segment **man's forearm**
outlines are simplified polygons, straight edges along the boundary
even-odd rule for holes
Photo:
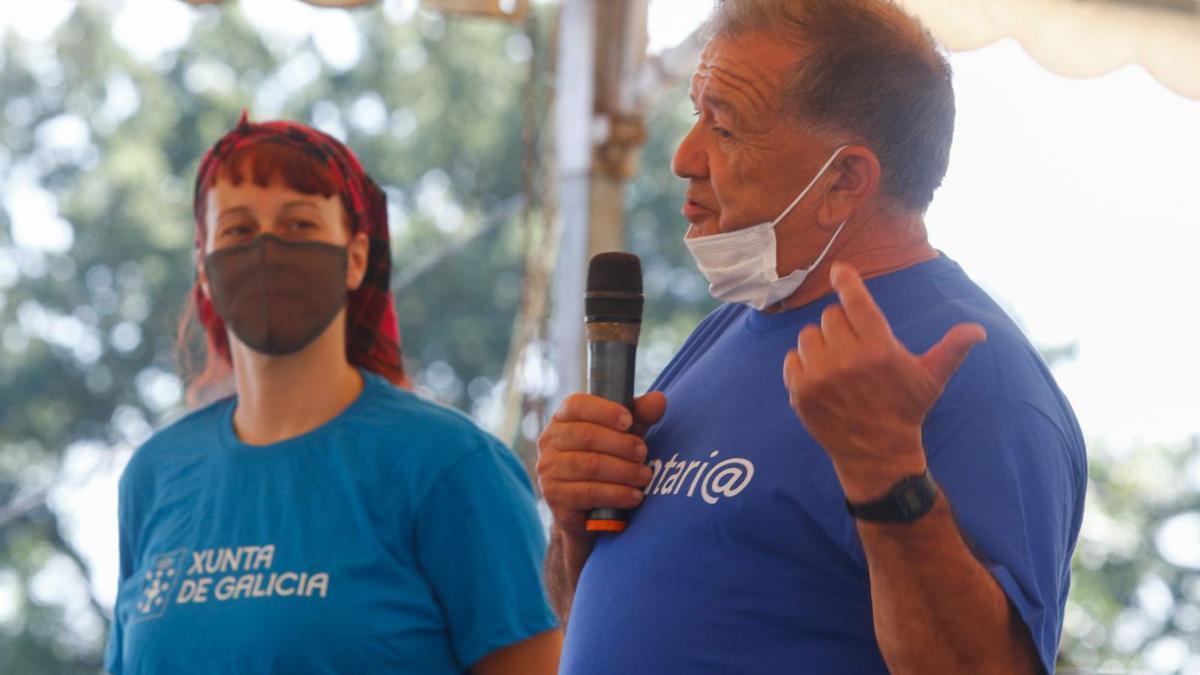
[[[551,528],[550,539],[544,566],[545,581],[552,606],[558,617],[562,628],[566,628],[576,586],[584,563],[591,550],[591,542],[571,539],[556,525]]]
[[[868,562],[876,635],[888,668],[895,673],[967,672],[974,673],[1035,673],[1042,670],[1028,630],[1009,603],[999,584],[972,554],[957,527],[944,495],[939,494],[932,511],[913,524],[881,524],[860,521],[858,528]]]

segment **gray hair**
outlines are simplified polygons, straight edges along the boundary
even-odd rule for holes
[[[904,207],[923,212],[928,207],[947,170],[955,116],[951,68],[925,27],[890,0],[718,0],[706,27],[707,37],[737,37],[750,31],[767,30],[796,45],[799,55],[783,92],[783,108],[815,133],[861,142],[874,150],[883,168],[882,190]]]

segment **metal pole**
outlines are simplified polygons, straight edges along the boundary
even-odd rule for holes
[[[646,23],[648,0],[563,0],[559,15],[555,131],[559,215],[561,237],[554,279],[554,316],[551,329],[559,387],[553,407],[567,394],[584,390],[585,349],[583,327],[583,296],[587,263],[594,253],[624,249],[624,183],[636,173],[638,153],[645,139],[637,85],[646,54]]]

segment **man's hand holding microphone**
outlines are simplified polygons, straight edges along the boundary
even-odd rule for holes
[[[632,509],[640,505],[652,476],[651,469],[644,464],[647,452],[643,437],[646,429],[661,419],[666,407],[666,398],[658,391],[634,399],[633,414],[622,405],[590,394],[578,393],[567,398],[557,410],[538,441],[539,454],[537,472],[542,492],[553,513],[555,526],[568,536],[580,541],[591,541],[585,524],[590,510],[598,508]]]
[[[555,520],[546,565],[547,586],[561,618],[565,622],[578,576],[592,548],[594,532],[620,532],[625,528],[625,512],[640,505],[653,474],[645,464],[648,450],[643,437],[647,429],[661,419],[666,409],[666,397],[657,391],[635,398],[632,394],[635,354],[642,313],[642,288],[640,264],[635,256],[618,252],[596,255],[589,268],[585,306],[588,347],[588,393],[577,393],[565,399],[538,440],[539,455],[536,469],[540,488]]]

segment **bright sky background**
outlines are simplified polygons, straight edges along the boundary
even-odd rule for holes
[[[927,218],[933,243],[955,259],[1018,318],[1036,344],[1047,346],[1077,342],[1078,358],[1057,368],[1058,380],[1075,407],[1086,435],[1117,452],[1148,442],[1172,442],[1200,432],[1200,307],[1196,269],[1200,246],[1200,103],[1172,94],[1135,65],[1090,81],[1067,80],[1044,71],[1013,42],[1007,41],[973,52],[952,55],[958,104],[958,124],[950,172]],[[73,474],[87,475],[96,462],[112,463],[84,485],[69,484],[53,494],[55,506],[70,513],[69,532],[93,563],[100,601],[112,603],[116,574],[115,482],[124,459],[94,448],[79,448],[67,462]],[[279,40],[292,41],[312,35],[323,59],[340,68],[352,68],[361,53],[354,27],[344,12],[318,10],[290,0],[241,0],[247,15]],[[113,26],[114,34],[144,58],[154,58],[186,40],[194,12],[176,0],[101,0],[125,7]],[[53,200],[25,177],[15,176],[0,200],[15,218],[14,237],[21,245],[52,251],[70,248],[70,228],[59,220]],[[651,51],[677,43],[702,19],[699,0],[653,0],[650,16]],[[0,34],[7,27],[30,39],[47,38],[75,4],[70,0],[37,0],[0,13]],[[411,17],[417,0],[384,0],[385,9],[392,17]],[[70,601],[70,593],[48,579],[44,593]],[[0,622],[5,616],[4,579],[0,577]]]

